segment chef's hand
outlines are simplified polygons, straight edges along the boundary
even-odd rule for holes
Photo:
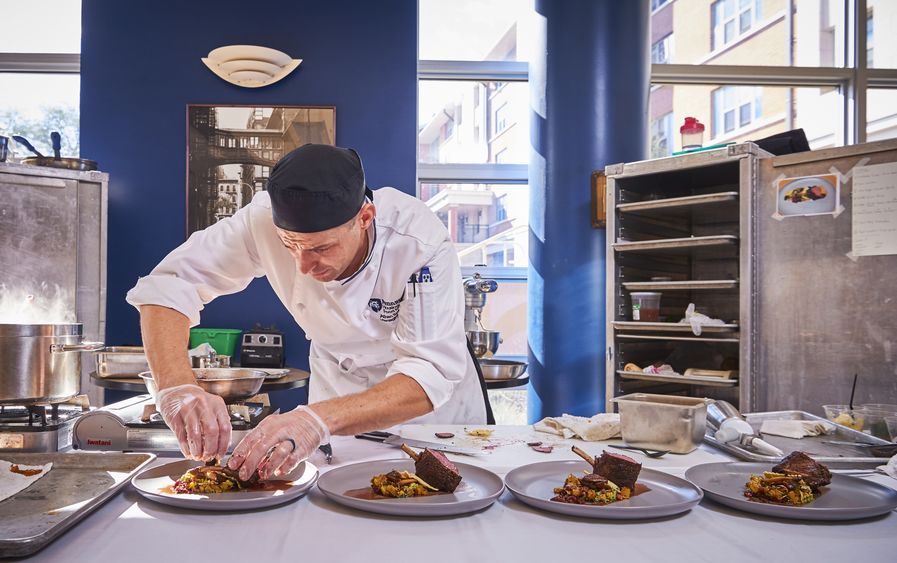
[[[167,425],[174,431],[183,454],[186,458],[207,461],[214,459],[224,459],[230,442],[232,427],[228,410],[222,398],[204,391],[198,385],[186,384],[158,390],[155,399],[157,408]]]
[[[330,442],[330,432],[323,420],[309,407],[302,405],[290,412],[267,417],[238,444],[228,462],[228,467],[233,470],[239,469],[239,479],[248,480],[257,468],[260,479],[265,480],[288,474],[313,453],[318,446]]]

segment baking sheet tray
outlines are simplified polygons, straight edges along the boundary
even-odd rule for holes
[[[786,455],[794,451],[803,451],[818,461],[833,468],[844,467],[872,467],[887,463],[888,458],[873,457],[861,447],[846,445],[838,445],[822,443],[828,441],[846,441],[858,443],[888,445],[889,442],[835,423],[836,430],[834,434],[796,439],[766,434],[761,434],[764,440],[784,451]],[[824,418],[803,411],[792,410],[770,412],[748,413],[743,415],[758,434],[762,423],[767,420],[789,420],[828,421]],[[728,453],[741,460],[757,462],[778,463],[781,459],[774,456],[763,455],[731,443],[725,444],[719,442],[711,435],[716,431],[708,425],[704,441]]]
[[[145,465],[155,458],[155,454],[139,453],[4,453],[0,457],[13,463],[35,465],[52,462],[53,466],[49,473],[21,492],[0,503],[0,557],[25,556],[40,550],[114,495]]]

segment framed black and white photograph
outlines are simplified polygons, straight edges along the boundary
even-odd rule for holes
[[[335,144],[335,107],[219,105],[196,105],[187,106],[187,235],[207,227],[235,213],[250,202],[255,194],[265,189],[270,170],[284,154],[307,143]]]

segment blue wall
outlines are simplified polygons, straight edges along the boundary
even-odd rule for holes
[[[186,163],[186,104],[324,105],[336,107],[336,144],[356,148],[363,158],[370,187],[390,185],[414,194],[416,150],[417,2],[413,0],[350,1],[274,0],[252,3],[230,0],[192,0],[185,2],[151,0],[83,0],[82,23],[81,94],[81,155],[98,161],[102,170],[111,174],[109,195],[107,341],[110,345],[140,342],[138,312],[124,302],[125,293],[169,251],[185,240]],[[307,369],[307,342],[264,279],[254,281],[245,292],[216,300],[203,311],[202,326],[249,328],[256,322],[275,323],[286,333],[288,365]],[[278,83],[261,89],[238,88],[218,78],[199,61],[213,48],[233,44],[257,44],[276,48],[304,61],[296,71]],[[295,403],[302,395],[293,392],[286,401]]]

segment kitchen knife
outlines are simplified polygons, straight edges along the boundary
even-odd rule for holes
[[[457,446],[450,444],[431,442],[406,438],[398,435],[385,432],[375,431],[356,435],[355,438],[380,442],[392,446],[399,447],[403,444],[420,449],[427,448],[438,451],[473,456],[490,454],[491,450],[486,450]]]

